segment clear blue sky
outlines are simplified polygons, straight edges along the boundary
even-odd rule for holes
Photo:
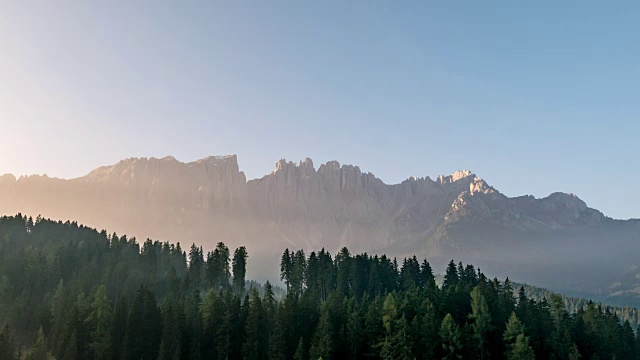
[[[317,164],[333,159],[357,165],[392,184],[411,176],[434,176],[466,167],[509,196],[531,194],[540,197],[555,191],[573,192],[606,214],[618,218],[640,217],[640,140],[640,2],[567,1],[396,1],[392,2],[316,1],[142,2],[4,1],[0,7],[0,173],[28,174],[41,173],[67,178],[83,175],[95,167],[133,156],[173,156],[186,162],[210,155],[238,153],[240,165],[250,179],[269,173],[278,159],[299,160],[310,156]]]

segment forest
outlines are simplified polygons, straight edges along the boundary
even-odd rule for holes
[[[0,339],[0,359],[98,359],[102,360],[177,359],[292,359],[299,360],[364,359],[640,359],[640,337],[627,319],[612,308],[591,302],[567,303],[568,299],[556,294],[535,298],[522,287],[517,288],[508,280],[490,279],[473,266],[451,261],[438,284],[429,262],[415,257],[398,260],[384,255],[352,254],[345,247],[333,255],[323,249],[311,252],[283,249],[280,264],[282,289],[267,282],[263,285],[246,280],[246,265],[250,258],[244,246],[231,250],[222,242],[206,254],[200,247],[148,240],[141,243],[134,239],[76,224],[20,215],[0,217]]]

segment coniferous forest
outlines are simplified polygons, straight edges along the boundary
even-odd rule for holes
[[[589,302],[569,312],[565,299],[555,294],[535,300],[527,298],[524,288],[514,290],[510,280],[489,279],[472,265],[450,262],[441,285],[437,285],[430,263],[414,258],[400,260],[364,254],[352,254],[345,248],[333,255],[325,251],[283,250],[279,268],[285,293],[267,282],[263,285],[246,280],[246,266],[251,256],[244,247],[230,249],[221,242],[209,253],[194,245],[183,249],[181,245],[148,240],[140,244],[133,238],[100,232],[73,222],[64,223],[19,215],[0,218],[0,326],[0,359],[98,359],[103,360],[180,359],[498,359],[640,359],[640,341],[629,321],[623,321],[609,308]]]

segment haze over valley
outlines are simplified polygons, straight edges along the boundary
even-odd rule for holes
[[[0,360],[560,360],[640,360],[640,216],[639,165],[640,3],[472,1],[110,1],[8,1],[0,1]]]
[[[19,177],[5,175],[0,178],[0,212],[4,214],[25,214],[72,221],[130,236],[182,243],[184,247],[195,243],[208,251],[220,240],[232,246],[246,245],[252,256],[248,275],[259,280],[277,280],[277,262],[281,248],[306,249],[324,248],[333,253],[346,246],[354,252],[383,253],[400,257],[416,254],[427,257],[440,272],[451,258],[475,264],[492,276],[507,277],[564,292],[628,305],[638,303],[637,254],[640,249],[640,220],[615,220],[589,207],[574,194],[554,193],[540,200],[527,195],[509,199],[471,171],[463,170],[433,179],[412,177],[398,184],[387,184],[356,166],[332,161],[317,166],[308,158],[297,163],[280,159],[273,171],[261,178],[248,181],[238,165],[237,156],[209,156],[193,162],[184,163],[172,158],[129,158],[112,165],[99,167],[85,176],[68,180],[37,176]]]

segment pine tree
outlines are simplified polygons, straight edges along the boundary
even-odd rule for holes
[[[329,293],[335,286],[335,271],[334,264],[332,260],[331,255],[323,248],[318,256],[319,275],[320,281],[320,297],[322,301],[326,301]]]
[[[299,296],[302,294],[304,284],[306,269],[307,265],[305,255],[303,250],[299,250],[293,255],[292,262],[292,268],[290,276],[290,289],[294,295]]]
[[[200,352],[202,343],[203,331],[203,323],[201,309],[201,305],[202,301],[200,295],[200,291],[197,289],[192,289],[191,292],[185,301],[185,309],[184,313],[185,317],[185,338],[182,346],[187,348],[187,351],[189,359],[198,360],[200,357]]]
[[[506,356],[508,360],[531,360],[535,358],[533,350],[529,345],[529,341],[524,332],[524,327],[513,311],[507,323],[506,329],[503,335],[504,342],[507,349]]]
[[[17,360],[16,347],[15,341],[11,332],[8,324],[5,324],[0,332],[0,359]]]
[[[269,341],[269,349],[268,360],[285,360],[285,347],[286,345],[285,340],[285,336],[281,318],[280,317],[280,310],[277,310],[277,314],[275,315],[274,324]]]
[[[461,350],[462,352],[461,333],[459,327],[453,320],[452,314],[447,314],[441,324],[439,333],[442,346],[444,353],[444,360],[462,359]]]
[[[293,360],[306,360],[304,343],[302,338],[300,338],[294,356]]]
[[[181,355],[182,345],[181,341],[183,336],[185,319],[182,308],[182,304],[175,299],[170,299],[162,306],[163,322],[163,330],[160,344],[159,357],[160,360],[172,360],[177,353],[180,358]]]
[[[569,355],[569,360],[578,360],[582,357],[577,348],[576,344],[572,344],[574,345],[570,348]]]
[[[262,301],[263,302],[266,319],[268,330],[270,330],[272,326],[276,312],[277,307],[277,303],[275,299],[275,295],[271,283],[267,280],[264,286],[264,293]]]
[[[435,278],[431,266],[428,261],[424,259],[421,265],[420,272],[420,281],[423,288],[429,293],[435,292],[437,289]]]
[[[471,293],[471,302],[472,312],[469,316],[469,319],[473,320],[472,327],[474,336],[480,352],[480,359],[484,359],[487,355],[486,345],[487,333],[492,329],[491,318],[486,300],[482,294],[479,286],[476,286]]]
[[[393,360],[397,359],[404,360],[410,360],[414,358],[412,354],[412,345],[409,333],[409,327],[404,315],[398,320],[394,321],[395,323],[390,333],[385,337],[383,344],[382,342],[381,358],[385,360]]]
[[[383,304],[382,299],[379,295],[371,302],[366,311],[364,323],[363,335],[365,339],[366,348],[365,352],[368,358],[377,357],[379,350],[379,339],[385,336],[385,329],[384,324],[380,320],[383,316]]]
[[[310,359],[315,359],[322,358],[326,360],[330,360],[332,358],[333,348],[333,332],[331,328],[329,312],[327,308],[325,308],[320,317],[313,339],[310,350]]]
[[[202,248],[192,244],[189,255],[188,282],[189,286],[195,288],[200,288],[202,284],[202,279],[204,272],[204,261]]]
[[[65,295],[65,289],[64,282],[61,278],[57,286],[51,301],[51,313],[52,325],[51,332],[52,336],[51,343],[53,344],[52,348],[55,354],[61,354],[64,346],[65,340],[63,336],[66,333],[65,328],[67,326],[68,308],[70,307],[67,303]]]
[[[507,360],[535,360],[535,355],[533,349],[529,345],[528,340],[524,334],[519,334],[516,338],[516,340],[510,352],[507,353]]]
[[[141,359],[145,360],[150,359],[154,359],[157,357],[161,338],[162,324],[161,314],[155,299],[155,295],[142,285],[141,285],[137,293],[128,318],[126,330],[125,345],[125,360],[130,359],[134,360]]]
[[[293,264],[292,257],[290,253],[288,248],[284,250],[281,258],[280,267],[280,279],[283,280],[286,285],[287,292],[289,292],[291,284],[291,276],[293,269]]]
[[[248,316],[245,328],[245,338],[242,351],[243,359],[257,360],[263,358],[261,355],[265,346],[263,339],[264,331],[264,311],[262,301],[258,293],[257,289],[253,288],[249,308]]]
[[[95,360],[106,360],[110,358],[111,336],[110,332],[113,319],[113,314],[111,306],[107,297],[106,286],[101,285],[96,292],[94,301],[92,305],[92,312],[89,320],[94,329],[91,334],[92,342],[88,345],[93,351]]]
[[[397,317],[398,310],[397,310],[395,298],[392,292],[387,295],[383,305],[383,314],[382,323],[388,335],[393,331],[393,326]]]
[[[350,282],[351,264],[351,255],[349,251],[346,247],[343,247],[338,253],[335,258],[336,278],[336,283],[338,294],[341,296],[347,296],[350,294],[351,280]]]
[[[123,295],[117,303],[115,309],[110,334],[111,342],[110,351],[112,360],[120,360],[123,356],[126,333],[128,315],[128,305],[127,298]]]
[[[232,265],[234,290],[235,290],[237,294],[241,295],[244,293],[246,276],[246,268],[248,255],[245,247],[241,246],[235,250]]]
[[[52,359],[47,349],[46,345],[46,341],[43,329],[41,325],[38,331],[37,335],[33,344],[31,352],[26,356],[26,360],[48,360]]]
[[[206,267],[209,281],[216,291],[229,287],[230,269],[229,271],[230,263],[230,252],[227,246],[223,242],[219,242],[209,258],[209,255]]]
[[[306,271],[304,275],[305,281],[307,288],[307,292],[311,294],[311,296],[317,299],[321,296],[320,288],[321,284],[320,271],[320,260],[315,251],[312,251],[309,256],[307,262]]]
[[[445,290],[455,287],[459,282],[458,270],[457,269],[455,264],[453,260],[451,260],[448,264],[445,274],[442,286],[442,289]]]
[[[362,327],[362,320],[359,311],[353,310],[349,316],[347,320],[346,327],[346,333],[349,345],[349,352],[352,358],[356,359],[359,353],[361,353],[362,343],[363,338]]]
[[[218,295],[218,294],[214,289],[210,289],[205,296],[201,309],[203,322],[203,342],[202,355],[203,359],[216,359],[218,350],[216,342],[220,340],[218,337],[221,325],[223,323],[225,311],[223,297]]]
[[[78,344],[76,332],[74,331],[71,335],[67,342],[65,349],[63,352],[61,360],[75,360],[79,358],[81,358],[78,353]]]

